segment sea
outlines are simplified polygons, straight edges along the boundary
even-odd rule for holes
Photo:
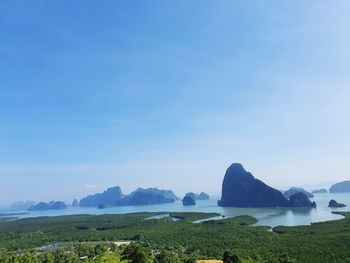
[[[156,205],[134,206],[124,206],[108,207],[104,209],[77,207],[69,207],[63,210],[30,211],[14,212],[7,211],[0,213],[0,219],[11,218],[11,220],[26,218],[49,216],[75,215],[80,214],[91,214],[95,215],[106,214],[122,214],[140,212],[160,212],[166,214],[170,212],[214,212],[225,216],[224,218],[242,215],[249,215],[255,217],[258,221],[257,225],[264,225],[272,227],[282,225],[287,226],[308,225],[312,223],[333,220],[337,220],[343,218],[341,215],[332,213],[334,211],[350,211],[350,193],[325,193],[321,194],[315,194],[311,200],[316,202],[317,208],[294,208],[290,209],[286,208],[228,208],[220,207],[216,204],[220,196],[213,196],[208,200],[199,200],[195,206],[183,206],[181,201],[179,200],[174,203]],[[348,204],[342,208],[328,208],[328,201],[333,199],[340,203]]]

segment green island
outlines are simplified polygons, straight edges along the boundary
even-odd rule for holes
[[[197,259],[222,259],[226,262],[335,262],[350,262],[350,212],[338,213],[345,217],[339,220],[316,223],[306,226],[298,226],[292,227],[280,226],[272,229],[264,226],[253,226],[258,220],[249,216],[241,216],[219,220],[209,220],[220,215],[213,213],[171,213],[167,216],[159,219],[147,219],[165,213],[139,213],[112,215],[78,215],[4,220],[0,221],[0,262],[130,262],[193,262]],[[192,223],[202,219],[210,219],[199,223]],[[118,241],[128,241],[124,243]]]

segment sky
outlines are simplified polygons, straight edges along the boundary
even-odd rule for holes
[[[350,1],[303,1],[187,0],[113,1],[68,0],[54,1],[35,0],[31,1],[5,0],[0,2],[0,204],[21,200],[47,201],[52,200],[69,200],[102,191],[108,187],[119,185],[126,194],[138,187],[154,187],[171,189],[180,196],[189,191],[219,193],[226,168],[233,162],[239,162],[256,177],[279,189],[285,189],[291,186],[327,187],[336,182],[350,179],[350,26]]]

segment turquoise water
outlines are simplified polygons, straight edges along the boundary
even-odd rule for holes
[[[288,226],[301,225],[306,225],[312,222],[317,222],[340,219],[343,216],[332,214],[332,211],[350,211],[350,193],[344,194],[328,194],[315,194],[315,197],[311,199],[317,203],[317,208],[297,208],[293,209],[277,208],[228,208],[218,207],[216,203],[219,197],[214,197],[209,200],[197,201],[197,206],[183,206],[181,201],[170,204],[139,206],[108,207],[104,209],[90,208],[73,207],[63,210],[31,211],[27,213],[17,215],[17,217],[22,218],[45,216],[72,215],[77,214],[120,214],[138,212],[215,212],[230,217],[241,215],[249,215],[258,219],[258,225],[266,225],[271,226],[284,225]],[[349,206],[342,208],[328,208],[328,203],[331,198],[341,203],[347,204]]]

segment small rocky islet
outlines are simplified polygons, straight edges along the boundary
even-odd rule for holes
[[[344,207],[347,205],[340,203],[339,203],[333,199],[332,198],[329,202],[328,207],[333,208],[339,208]]]

